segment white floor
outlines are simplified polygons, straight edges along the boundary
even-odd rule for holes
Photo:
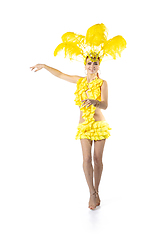
[[[3,172],[1,175],[1,196],[0,200],[1,240],[29,240],[74,239],[103,239],[114,240],[121,239],[125,240],[140,239],[149,239],[160,240],[160,234],[159,230],[160,222],[159,192],[158,169],[154,169],[154,163],[150,167],[146,160],[146,165],[143,166],[144,161],[139,162],[138,167],[138,157],[132,166],[132,156],[127,166],[122,154],[120,159],[114,159],[115,154],[109,155],[110,151],[106,149],[108,145],[112,145],[112,139],[106,146],[103,159],[104,167],[100,187],[101,206],[93,211],[88,208],[89,193],[82,167],[81,151],[80,146],[75,144],[75,152],[66,154],[66,159],[61,157],[64,153],[60,152],[56,159],[52,156],[45,158],[40,150],[41,154],[37,152],[37,156],[29,156],[29,152],[23,157],[23,161],[20,160],[20,156],[17,155],[17,160],[12,161],[12,159],[4,161],[2,166]],[[78,156],[76,160],[74,156]]]

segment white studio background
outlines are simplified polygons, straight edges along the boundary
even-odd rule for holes
[[[49,1],[39,1],[35,0],[19,1],[3,1],[0,6],[1,33],[0,56],[0,196],[0,215],[1,227],[0,236],[1,240],[8,240],[12,239],[21,240],[62,239],[66,238],[75,239],[98,239],[116,240],[121,238],[125,240],[132,239],[160,239],[159,227],[160,223],[159,162],[160,158],[159,149],[160,123],[159,110],[159,83],[160,79],[159,68],[159,21],[158,1],[129,1],[125,0],[101,1]],[[75,139],[79,117],[79,109],[74,103],[76,85],[57,78],[44,69],[37,72],[30,71],[30,67],[38,63],[42,63],[58,69],[67,74],[84,76],[84,68],[83,63],[71,62],[67,59],[53,56],[54,49],[61,41],[62,34],[69,31],[85,35],[88,28],[97,23],[104,23],[109,30],[108,39],[120,34],[127,40],[127,47],[122,53],[122,57],[116,60],[109,60],[101,63],[101,78],[108,82],[109,90],[109,107],[103,113],[108,123],[112,127],[111,136],[106,142],[103,158],[104,168],[100,187],[101,207],[94,211],[88,210],[89,193],[82,167],[82,155],[80,141]]]

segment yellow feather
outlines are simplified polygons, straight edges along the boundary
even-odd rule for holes
[[[78,47],[77,44],[70,42],[65,42],[67,43],[62,43],[58,45],[54,52],[54,56],[57,56],[58,53],[64,49],[65,57],[69,57],[70,59],[71,60],[75,58],[77,56],[82,55],[82,51],[81,48]]]
[[[87,30],[86,37],[86,44],[90,46],[98,46],[104,43],[107,39],[108,33],[107,29],[103,23],[99,24],[94,25]]]
[[[64,42],[72,42],[80,45],[83,44],[84,44],[85,36],[73,33],[74,32],[68,32],[64,34],[63,33],[62,40]]]
[[[58,45],[54,51],[54,56],[57,56],[58,53],[64,49],[65,45],[66,44],[62,43]]]
[[[114,60],[115,58],[116,60],[117,53],[121,58],[121,53],[126,47],[126,41],[122,36],[118,35],[119,36],[116,36],[109,40],[104,44],[103,51],[103,55],[108,55],[108,54],[112,56]]]

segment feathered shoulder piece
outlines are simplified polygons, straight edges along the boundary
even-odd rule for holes
[[[87,30],[86,36],[81,35],[73,32],[68,32],[62,35],[62,43],[59,44],[56,48],[54,52],[54,56],[57,56],[58,53],[63,50],[65,55],[65,57],[69,57],[71,61],[72,60],[79,60],[79,56],[82,60],[83,59],[85,65],[86,63],[86,59],[87,55],[89,57],[91,61],[97,61],[97,59],[100,59],[100,63],[103,58],[104,57],[110,55],[114,59],[116,59],[117,55],[121,57],[121,53],[126,47],[126,41],[122,36],[118,35],[114,37],[111,39],[107,40],[108,35],[108,31],[106,27],[103,23],[99,24],[94,25]]]

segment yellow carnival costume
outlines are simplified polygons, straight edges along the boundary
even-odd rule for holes
[[[62,39],[62,43],[58,45],[54,52],[55,57],[60,51],[64,50],[65,56],[70,58],[70,60],[77,60],[82,57],[85,65],[87,57],[89,57],[90,61],[95,62],[98,60],[101,62],[104,57],[112,56],[113,59],[116,59],[117,55],[121,56],[121,52],[126,48],[126,42],[124,38],[120,35],[116,36],[111,39],[107,40],[108,33],[107,29],[103,23],[94,25],[87,30],[86,36],[81,35],[70,32],[63,34]],[[101,101],[101,87],[103,83],[103,80],[97,78],[88,83],[86,78],[80,78],[77,82],[77,89],[75,93],[76,96],[75,101],[76,105],[80,106],[80,109],[83,113],[82,118],[86,120],[79,124],[77,128],[78,130],[75,139],[83,139],[85,138],[93,140],[100,140],[108,138],[110,135],[109,129],[110,131],[111,129],[106,121],[97,121],[93,118],[96,109],[93,105],[87,106],[82,107],[82,100],[88,99],[87,93],[90,99]]]
[[[76,96],[75,101],[74,99],[76,105],[81,106],[80,109],[83,113],[82,118],[86,119],[83,123],[79,123],[78,128],[77,126],[78,131],[76,135],[76,140],[79,139],[83,139],[85,138],[93,140],[101,140],[109,137],[110,135],[109,129],[110,131],[111,129],[106,121],[96,121],[93,117],[95,113],[96,108],[92,105],[83,107],[81,101],[87,98],[89,98],[87,96],[88,93],[90,99],[95,99],[101,101],[101,93],[100,88],[103,82],[103,80],[97,78],[88,83],[86,78],[80,78],[77,82],[77,89],[75,93],[74,93]],[[86,90],[87,92],[87,94],[86,95]]]

